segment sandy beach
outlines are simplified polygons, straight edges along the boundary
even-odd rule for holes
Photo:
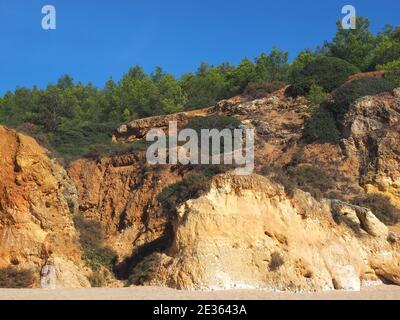
[[[208,292],[190,291],[182,291],[165,288],[153,287],[108,288],[76,289],[58,289],[54,290],[32,289],[0,289],[0,300],[400,300],[400,286],[381,285],[377,286],[365,287],[359,292],[335,291],[330,292],[301,294],[293,293],[281,293],[259,290],[233,290]]]

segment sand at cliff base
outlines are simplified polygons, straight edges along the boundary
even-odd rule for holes
[[[313,300],[315,299],[322,300],[400,300],[400,286],[395,286],[383,285],[379,286],[364,287],[360,292],[335,291],[320,293],[299,294],[293,293],[279,293],[260,290],[234,290],[207,292],[187,291],[180,291],[166,288],[152,287],[109,288],[75,289],[58,289],[54,290],[32,289],[0,289],[0,300],[102,300],[188,300],[250,300]]]

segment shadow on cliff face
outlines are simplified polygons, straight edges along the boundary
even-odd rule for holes
[[[34,273],[32,270],[26,269],[21,270],[14,267],[7,267],[9,268],[0,269],[0,288],[32,288],[37,280]]]
[[[75,227],[79,233],[79,242],[83,251],[82,258],[86,264],[93,271],[89,278],[92,287],[99,287],[106,286],[109,276],[113,272],[113,268],[118,254],[111,248],[104,244],[104,233],[102,225],[96,221],[87,219],[83,214],[78,214],[73,217]]]
[[[393,225],[397,224],[400,220],[400,210],[396,206],[392,205],[390,198],[386,196],[378,194],[369,194],[364,197],[354,199],[353,202],[354,204],[368,208],[376,215],[379,220],[387,225]]]
[[[136,265],[142,261],[146,257],[153,253],[166,251],[171,246],[174,236],[172,226],[169,222],[164,233],[161,237],[149,242],[135,248],[131,256],[126,258],[121,262],[117,264],[114,268],[114,272],[117,278],[121,280],[125,280],[128,279]]]
[[[147,257],[152,254],[164,252],[171,247],[175,235],[172,226],[172,221],[176,213],[176,208],[188,200],[198,198],[204,193],[210,190],[212,179],[215,175],[228,171],[231,167],[229,166],[206,165],[200,166],[190,166],[186,168],[181,167],[182,180],[165,188],[158,194],[157,199],[161,206],[168,220],[165,227],[164,233],[158,238],[152,241],[139,246],[136,246],[132,254],[114,267],[114,272],[117,278],[124,281],[130,277],[134,268]],[[144,211],[143,222],[146,226],[146,213]]]
[[[177,206],[190,198],[195,198],[201,195],[203,191],[207,190],[210,186],[210,179],[204,175],[197,173],[189,173],[179,182],[171,185],[163,189],[156,199],[160,202],[162,208],[169,220],[166,225],[164,233],[158,238],[152,241],[136,247],[131,255],[115,266],[114,271],[117,278],[121,280],[125,280],[129,278],[134,268],[144,259],[153,253],[166,251],[171,245],[174,238],[173,228],[171,223]]]
[[[271,165],[265,165],[261,168],[260,173],[262,176],[269,177],[271,180],[284,186],[286,194],[290,197],[293,197],[296,189],[300,189],[311,194],[315,199],[329,198],[329,192],[332,192],[336,188],[330,176],[316,165],[307,163],[301,163],[297,164],[293,162],[293,166],[282,167]]]

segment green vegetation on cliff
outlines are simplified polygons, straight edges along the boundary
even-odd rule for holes
[[[21,87],[0,97],[0,123],[27,132],[35,137],[43,144],[63,157],[74,157],[90,153],[93,146],[103,145],[108,147],[112,132],[120,123],[134,119],[211,106],[220,100],[244,93],[257,98],[283,87],[285,83],[291,85],[288,93],[292,95],[306,95],[315,108],[320,102],[324,94],[342,85],[351,74],[361,71],[383,70],[388,71],[387,80],[396,85],[400,85],[399,67],[400,53],[400,27],[388,26],[376,35],[369,32],[369,20],[360,16],[357,20],[357,30],[343,30],[339,24],[335,38],[314,51],[306,50],[302,52],[289,64],[288,53],[273,47],[269,54],[263,53],[252,61],[246,57],[236,66],[226,63],[215,65],[201,64],[197,71],[184,74],[179,79],[158,67],[149,75],[139,66],[132,67],[117,83],[110,78],[101,90],[90,84],[75,83],[69,75],[61,77],[57,83],[48,85],[45,89],[34,88],[30,89]],[[317,117],[325,121],[326,117]]]
[[[114,250],[104,244],[104,235],[102,225],[97,221],[87,219],[83,214],[78,214],[74,216],[74,224],[79,233],[79,241],[83,250],[82,258],[92,270],[93,273],[89,279],[93,287],[101,287],[105,285],[107,280],[107,275],[112,272],[116,260],[117,254]]]

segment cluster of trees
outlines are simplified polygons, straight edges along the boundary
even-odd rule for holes
[[[19,88],[0,97],[0,123],[28,131],[36,136],[63,155],[80,155],[87,152],[91,144],[102,144],[109,140],[110,133],[118,124],[132,119],[176,112],[210,106],[220,100],[245,92],[258,92],[279,86],[283,82],[289,84],[295,89],[292,93],[310,95],[310,100],[320,100],[328,92],[342,84],[349,74],[361,71],[384,70],[400,70],[400,27],[386,26],[383,31],[376,35],[370,33],[368,19],[359,17],[356,30],[343,30],[339,23],[337,33],[333,40],[324,44],[315,51],[307,50],[300,53],[290,65],[288,61],[288,53],[275,48],[268,54],[264,53],[252,61],[245,57],[236,67],[226,63],[215,66],[202,63],[197,71],[185,74],[179,79],[159,68],[147,75],[140,66],[132,67],[118,83],[110,79],[101,90],[90,84],[75,83],[70,76],[64,76],[44,89],[32,88]],[[334,79],[326,77],[333,74]],[[276,83],[271,86],[265,83]]]
[[[395,27],[388,25],[379,33],[375,37],[369,30],[370,24],[369,20],[363,17],[359,17],[356,24],[357,28],[354,30],[343,30],[338,22],[338,30],[335,37],[332,42],[325,43],[317,52],[345,60],[359,68],[362,71],[372,71],[378,68],[385,69],[384,65],[400,59],[400,26]]]
[[[90,84],[74,83],[72,78],[67,75],[60,78],[56,84],[51,84],[45,89],[36,89],[18,88],[13,92],[9,92],[0,98],[0,121],[14,127],[26,122],[39,126],[46,132],[56,132],[61,128],[68,126],[78,127],[92,123],[111,122],[118,123],[132,119],[177,112],[202,107],[210,106],[220,100],[243,92],[250,82],[265,82],[277,80],[282,80],[288,65],[288,54],[277,49],[273,49],[270,55],[262,54],[254,63],[246,58],[236,67],[226,63],[219,66],[210,66],[203,62],[195,73],[188,73],[177,79],[171,74],[166,73],[159,67],[150,74],[146,74],[140,66],[136,66],[130,69],[118,83],[110,79],[106,83],[103,89],[99,89]]]
[[[377,94],[383,92],[392,90],[400,85],[400,27],[387,26],[375,36],[369,31],[369,20],[362,17],[357,19],[357,28],[353,30],[343,30],[338,22],[338,31],[332,42],[327,42],[313,53],[308,51],[301,53],[296,61],[292,65],[292,70],[289,76],[291,85],[290,93],[305,95],[312,105],[313,116],[306,122],[303,136],[308,143],[316,141],[323,142],[338,143],[341,137],[340,123],[346,115],[351,104],[360,97]],[[346,81],[350,75],[359,72],[366,72],[375,70],[386,71],[385,78],[363,78],[347,83]],[[332,92],[332,99],[322,105],[328,92]]]

